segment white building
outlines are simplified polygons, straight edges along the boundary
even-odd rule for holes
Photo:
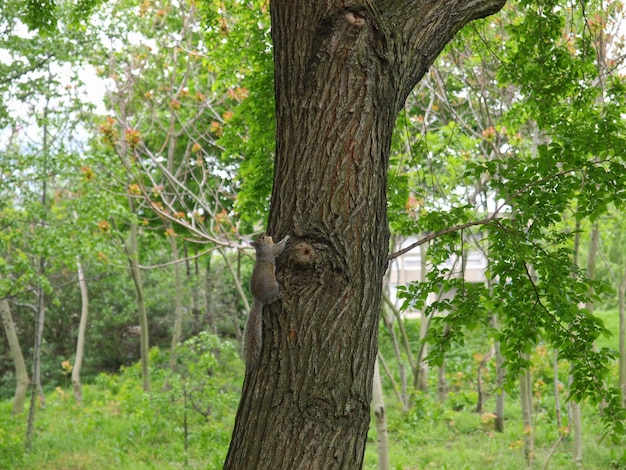
[[[407,285],[412,282],[424,280],[429,268],[428,264],[423,262],[422,257],[425,246],[417,247],[411,251],[392,260],[389,267],[389,288],[391,301],[397,306],[396,289],[398,285]],[[465,281],[471,283],[483,283],[487,281],[485,274],[487,263],[487,259],[484,253],[474,248],[467,248],[463,261],[456,255],[447,260],[442,267],[449,269],[452,277],[460,278],[464,274]],[[416,236],[407,237],[394,250],[399,251],[415,243],[419,240]],[[437,293],[431,293],[428,299],[428,304],[437,299]],[[447,293],[444,297],[449,297],[453,293]]]

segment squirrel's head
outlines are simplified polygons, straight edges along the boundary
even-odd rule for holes
[[[255,249],[262,246],[269,245],[273,244],[273,239],[265,233],[262,233],[255,241],[251,242],[251,246],[255,248]]]

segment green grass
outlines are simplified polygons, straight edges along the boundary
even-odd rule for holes
[[[181,422],[166,413],[164,408],[139,390],[126,389],[123,393],[134,398],[126,402],[97,385],[85,387],[85,406],[79,408],[65,392],[57,391],[48,396],[46,408],[38,410],[36,434],[33,453],[24,454],[25,416],[10,417],[10,402],[3,402],[0,408],[0,469],[62,469],[66,470],[95,469],[167,469],[196,468],[220,469],[227,450],[237,401],[232,403],[232,413],[223,415],[218,419],[191,419],[189,447],[186,466]],[[504,434],[492,431],[492,421],[468,410],[451,411],[429,399],[422,400],[417,408],[406,414],[392,405],[388,409],[391,463],[393,469],[500,469],[505,470],[526,468],[522,444],[523,434],[517,401],[511,398],[507,404],[507,420]],[[586,405],[584,409],[584,469],[626,468],[623,449],[608,442],[597,443],[602,432],[595,408]],[[538,411],[535,415],[536,468],[541,468],[551,448],[559,437],[558,430],[546,411]],[[557,446],[550,460],[550,469],[572,469],[571,440],[565,440]],[[377,461],[376,434],[372,423],[365,458],[364,469],[375,469]],[[487,402],[487,409],[492,409],[492,402]],[[620,467],[617,462],[621,456],[623,460]]]
[[[392,468],[407,470],[428,469],[507,470],[527,468],[523,447],[524,431],[521,422],[521,412],[517,400],[509,398],[506,405],[506,418],[505,431],[499,434],[493,430],[493,422],[488,415],[480,415],[468,410],[456,411],[447,410],[436,419],[427,418],[414,419],[410,414],[406,415],[396,408],[388,408],[388,423],[390,438],[390,458]],[[622,446],[612,444],[607,440],[599,443],[603,430],[597,415],[597,410],[590,406],[585,406],[583,410],[583,468],[591,470],[626,468],[626,454]],[[542,468],[552,449],[559,439],[559,432],[554,421],[546,410],[538,410],[534,413],[535,425],[535,455],[533,468]],[[550,458],[548,469],[572,469],[572,438],[561,439]],[[376,431],[371,423],[364,469],[377,469]],[[486,405],[487,410],[493,410],[493,404],[490,400]],[[428,406],[438,408],[438,404],[429,401]]]
[[[167,394],[159,391],[148,395],[140,391],[140,382],[137,378],[135,386],[127,387],[114,394],[99,385],[88,385],[84,387],[84,403],[82,407],[77,406],[69,392],[58,390],[47,396],[46,408],[37,409],[36,428],[33,450],[30,454],[24,452],[24,438],[26,431],[26,415],[15,417],[10,416],[10,402],[2,403],[0,425],[10,437],[7,447],[0,431],[0,469],[144,469],[208,468],[220,468],[226,453],[235,413],[217,413],[207,419],[192,411],[188,411],[189,446],[187,453],[184,448],[184,429],[181,403],[172,401]],[[235,411],[238,396],[233,393],[229,403]]]

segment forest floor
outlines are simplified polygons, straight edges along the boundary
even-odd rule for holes
[[[238,401],[238,383],[231,377],[212,376],[212,380],[221,381],[206,408],[206,417],[188,405],[185,409],[177,386],[165,391],[157,373],[150,393],[142,392],[139,366],[132,366],[115,375],[102,374],[92,383],[84,386],[84,402],[81,407],[75,403],[69,383],[61,384],[47,393],[45,407],[37,407],[36,428],[31,452],[24,452],[27,414],[11,416],[11,400],[0,401],[0,469],[10,470],[189,469],[220,469],[226,454]],[[477,394],[472,384],[471,362],[477,360],[475,351],[467,351],[470,360],[464,362],[462,353],[450,358],[458,367],[449,370],[450,391],[444,404],[438,403],[435,382],[428,391],[415,394],[410,412],[403,412],[390,389],[386,391],[391,468],[398,470],[436,469],[473,470],[501,469],[508,470],[531,468],[567,469],[576,468],[572,461],[573,440],[567,429],[567,404],[564,396],[560,396],[562,427],[557,426],[555,398],[550,384],[543,383],[542,374],[551,372],[534,369],[534,460],[530,468],[527,464],[523,446],[524,436],[519,401],[514,391],[506,398],[505,429],[503,433],[494,432],[493,397],[486,401],[483,414],[474,412]],[[583,461],[579,469],[626,469],[626,448],[607,439],[602,440],[603,430],[597,407],[585,402],[582,407],[583,427]],[[376,431],[372,422],[365,457],[364,469],[377,469]],[[613,330],[615,317],[611,313],[606,321],[608,329]],[[611,347],[616,338],[604,340]],[[469,367],[466,373],[458,372],[460,367]],[[490,381],[488,369],[484,380]]]

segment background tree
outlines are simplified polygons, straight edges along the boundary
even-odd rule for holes
[[[24,401],[28,390],[29,380],[28,374],[15,326],[12,316],[9,301],[5,298],[0,300],[0,312],[4,329],[9,343],[9,347],[15,369],[16,384],[12,412],[14,414],[21,414],[24,409]]]
[[[437,158],[442,151],[451,174],[462,174],[464,168],[474,168],[476,161],[491,161],[485,171],[474,171],[453,179],[452,187],[442,196],[436,190],[444,179],[420,170],[408,180],[408,188],[417,196],[402,206],[402,198],[394,208],[399,216],[392,219],[398,229],[414,233],[426,228],[443,235],[462,228],[461,236],[453,243],[444,237],[434,242],[441,251],[438,258],[432,247],[431,259],[436,264],[450,257],[460,256],[458,250],[466,244],[483,251],[491,263],[497,261],[500,255],[489,243],[502,237],[515,244],[519,235],[492,225],[493,210],[498,207],[514,211],[514,219],[527,217],[516,199],[531,192],[529,167],[537,168],[537,181],[555,181],[563,176],[547,162],[570,159],[562,155],[545,153],[545,144],[562,140],[569,143],[581,135],[581,128],[556,130],[563,117],[574,111],[580,115],[569,122],[594,121],[607,110],[620,105],[617,99],[598,100],[598,84],[620,83],[620,79],[611,72],[615,63],[605,51],[620,50],[620,38],[613,33],[618,15],[612,10],[591,13],[600,6],[588,2],[586,12],[567,11],[567,20],[553,18],[549,29],[535,18],[551,8],[547,5],[537,6],[537,11],[528,11],[527,21],[519,21],[519,7],[511,5],[500,15],[495,25],[478,26],[463,32],[465,36],[454,42],[434,72],[431,86],[421,85],[431,92],[416,95],[427,102],[416,110],[427,109],[426,113],[400,121],[404,127],[416,122],[418,129],[429,126],[426,137],[413,144],[430,159],[421,166],[431,171],[443,162]],[[581,148],[573,150],[581,166],[572,171],[581,179],[574,178],[560,186],[558,202],[546,194],[545,207],[560,214],[532,215],[533,223],[550,227],[550,236],[536,234],[535,244],[547,246],[537,254],[555,260],[553,252],[558,243],[543,244],[554,235],[566,251],[574,245],[574,237],[567,236],[581,227],[568,226],[574,212],[577,222],[590,214],[592,219],[605,211],[604,204],[599,203],[591,216],[585,203],[582,214],[577,199],[580,190],[584,194],[589,187],[609,189],[600,182],[597,187],[585,166],[601,166],[609,161],[617,168],[624,163],[613,150],[622,144],[606,142],[619,136],[623,121],[611,119],[617,126],[601,137],[596,150]],[[542,96],[536,87],[528,101],[531,111],[515,97],[527,82],[535,85],[539,71],[536,66],[537,51],[516,54],[510,61],[504,60],[511,51],[517,51],[520,42],[532,46],[546,42],[546,55],[559,57],[560,65],[551,71],[562,81],[559,91],[559,106],[565,104],[565,108],[554,113],[553,106],[537,108],[535,96]],[[502,165],[510,167],[510,158],[532,162],[518,173],[519,179],[507,177],[509,189],[504,193],[493,182],[504,174]],[[432,273],[438,279],[422,295],[445,289],[465,289],[462,285],[447,279],[448,273]],[[497,290],[484,293],[486,298],[498,298],[497,278],[489,265],[486,278]],[[583,284],[587,282],[576,266],[563,257],[561,266],[564,271],[572,270]],[[590,17],[606,31],[600,35],[587,26]],[[582,76],[589,94],[570,84]],[[409,295],[415,306],[423,307],[424,296]],[[461,307],[447,303],[430,307],[435,311]],[[416,222],[402,213],[414,213],[424,208]],[[464,67],[463,79],[457,79],[453,69]],[[471,47],[483,52],[475,56],[463,52]],[[596,157],[597,152],[610,155],[604,163]],[[440,330],[442,339],[448,337],[447,324]],[[423,182],[430,179],[432,188],[423,190]],[[587,348],[593,343],[594,334],[587,336]],[[532,289],[538,299],[544,295],[544,291]],[[476,319],[476,310],[469,309],[472,319],[468,325]],[[486,305],[504,305],[505,298]],[[595,132],[588,136],[591,142],[600,136]],[[400,163],[411,157],[400,153]],[[548,100],[557,91],[549,87]],[[534,261],[527,266],[533,277]],[[505,269],[499,275],[512,278]],[[430,163],[431,150],[437,162]],[[417,244],[431,241],[430,235]],[[560,283],[566,286],[569,281],[565,278]],[[535,202],[530,210],[540,208]],[[494,340],[502,338],[496,331]],[[607,46],[615,38],[615,46]],[[510,73],[518,78],[510,81]],[[590,115],[580,116],[586,109]],[[521,72],[526,66],[528,75]],[[581,315],[590,314],[588,308]],[[603,325],[597,324],[599,333]]]
[[[19,19],[24,10],[11,3],[0,16],[2,51],[10,51],[10,59],[3,61],[1,68],[6,72],[0,86],[0,103],[5,119],[2,123],[7,137],[0,152],[4,183],[2,211],[3,221],[11,221],[7,228],[11,233],[3,238],[2,252],[7,270],[1,297],[35,312],[34,320],[21,321],[19,326],[29,325],[32,329],[32,384],[26,444],[32,445],[37,396],[43,401],[42,372],[44,337],[47,333],[44,322],[48,308],[54,296],[56,275],[65,268],[73,269],[73,263],[67,264],[65,260],[84,254],[91,256],[96,241],[88,242],[90,233],[81,233],[73,215],[71,199],[82,199],[82,207],[99,214],[101,210],[88,206],[89,195],[75,192],[81,177],[75,158],[85,149],[79,136],[87,131],[84,123],[94,105],[86,102],[77,65],[89,36],[75,27],[73,4],[58,4],[58,13],[50,23],[29,24],[38,31],[32,34]],[[21,376],[17,387],[24,382]]]

